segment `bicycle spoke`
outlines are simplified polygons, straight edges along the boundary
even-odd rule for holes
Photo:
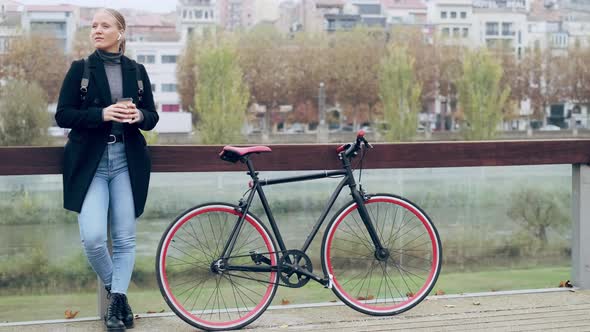
[[[158,256],[166,254],[158,262],[167,268],[163,270],[158,269],[158,280],[169,305],[174,308],[176,313],[196,327],[203,329],[233,329],[246,325],[258,316],[252,313],[256,309],[258,314],[270,304],[278,286],[272,279],[276,274],[237,271],[234,276],[222,269],[229,264],[237,266],[254,266],[249,252],[254,250],[261,253],[276,266],[277,254],[274,247],[274,243],[264,226],[247,214],[235,239],[233,255],[222,261],[215,267],[211,263],[218,260],[238,217],[233,206],[211,205],[186,212],[186,217],[180,217],[166,231],[176,230],[173,235],[163,236],[158,251]],[[265,280],[252,280],[261,275],[269,279]]]
[[[433,286],[437,276],[440,257],[439,240],[430,221],[407,201],[400,205],[401,198],[384,195],[371,197],[365,204],[377,236],[387,251],[385,256],[378,256],[364,224],[357,214],[340,214],[329,226],[325,244],[330,250],[330,257],[324,258],[330,262],[326,266],[337,282],[334,290],[345,303],[360,311],[379,314],[394,314],[414,306],[424,298]],[[324,254],[329,251],[324,249]]]

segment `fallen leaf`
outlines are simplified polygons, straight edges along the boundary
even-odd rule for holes
[[[67,319],[72,319],[76,317],[79,312],[80,311],[72,311],[68,309],[64,312],[66,320]]]
[[[291,303],[290,302],[288,299],[283,298],[281,301],[282,306],[283,305],[287,305]]]
[[[286,324],[285,325],[281,325],[280,328],[287,328],[290,326]]]
[[[414,296],[414,293],[410,292],[408,292],[407,291],[406,296],[410,298]]]
[[[338,301],[336,300],[330,300],[329,302],[330,302],[334,303]]]
[[[562,281],[564,280],[560,281],[559,286],[557,287],[564,288],[562,287],[569,288],[573,288],[573,286],[570,281],[571,280]]]
[[[435,293],[435,295],[445,295],[445,292],[442,290],[437,290]]]
[[[448,304],[443,306],[446,306],[444,307],[451,308],[455,308],[456,306],[457,305]]]
[[[473,305],[479,306],[480,304],[480,302],[476,301],[475,302],[474,300]]]
[[[367,300],[373,300],[375,297],[373,295],[369,295],[367,298]]]

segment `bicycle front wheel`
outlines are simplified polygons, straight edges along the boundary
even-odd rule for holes
[[[385,254],[377,254],[369,233],[358,212],[358,205],[354,202],[349,203],[338,212],[327,227],[322,246],[322,263],[325,273],[332,278],[332,290],[346,304],[356,310],[371,315],[395,315],[410,309],[423,300],[433,288],[440,272],[442,252],[439,236],[435,227],[425,212],[406,199],[391,195],[379,194],[371,197],[366,201],[365,205],[378,237],[385,250]]]
[[[164,298],[172,310],[184,321],[195,327],[206,330],[222,330],[237,329],[248,325],[260,316],[272,301],[277,288],[278,276],[276,272],[229,271],[223,268],[228,265],[241,267],[256,266],[277,266],[277,255],[273,238],[258,218],[248,213],[236,239],[234,248],[229,259],[223,262],[219,260],[225,245],[240,215],[236,206],[222,203],[200,205],[185,212],[170,225],[163,235],[157,251],[156,270],[159,287]],[[266,263],[254,262],[252,257],[253,253],[265,258]]]

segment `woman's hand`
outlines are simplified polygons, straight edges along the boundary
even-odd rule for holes
[[[135,123],[140,122],[143,120],[143,113],[137,109],[136,108],[135,104],[129,102],[127,112],[128,110],[128,116],[130,116],[130,120],[126,121],[127,123],[131,124]]]
[[[107,122],[112,121],[116,122],[123,123],[129,122],[131,118],[129,115],[129,111],[128,106],[122,103],[117,103],[109,106],[103,109],[103,121]]]

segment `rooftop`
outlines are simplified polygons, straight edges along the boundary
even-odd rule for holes
[[[418,9],[425,10],[428,8],[427,7],[422,0],[382,0],[382,4],[385,8],[390,9]]]
[[[25,6],[25,10],[29,12],[71,12],[75,11],[78,7],[71,5],[67,5],[64,4],[60,5],[29,5]]]

